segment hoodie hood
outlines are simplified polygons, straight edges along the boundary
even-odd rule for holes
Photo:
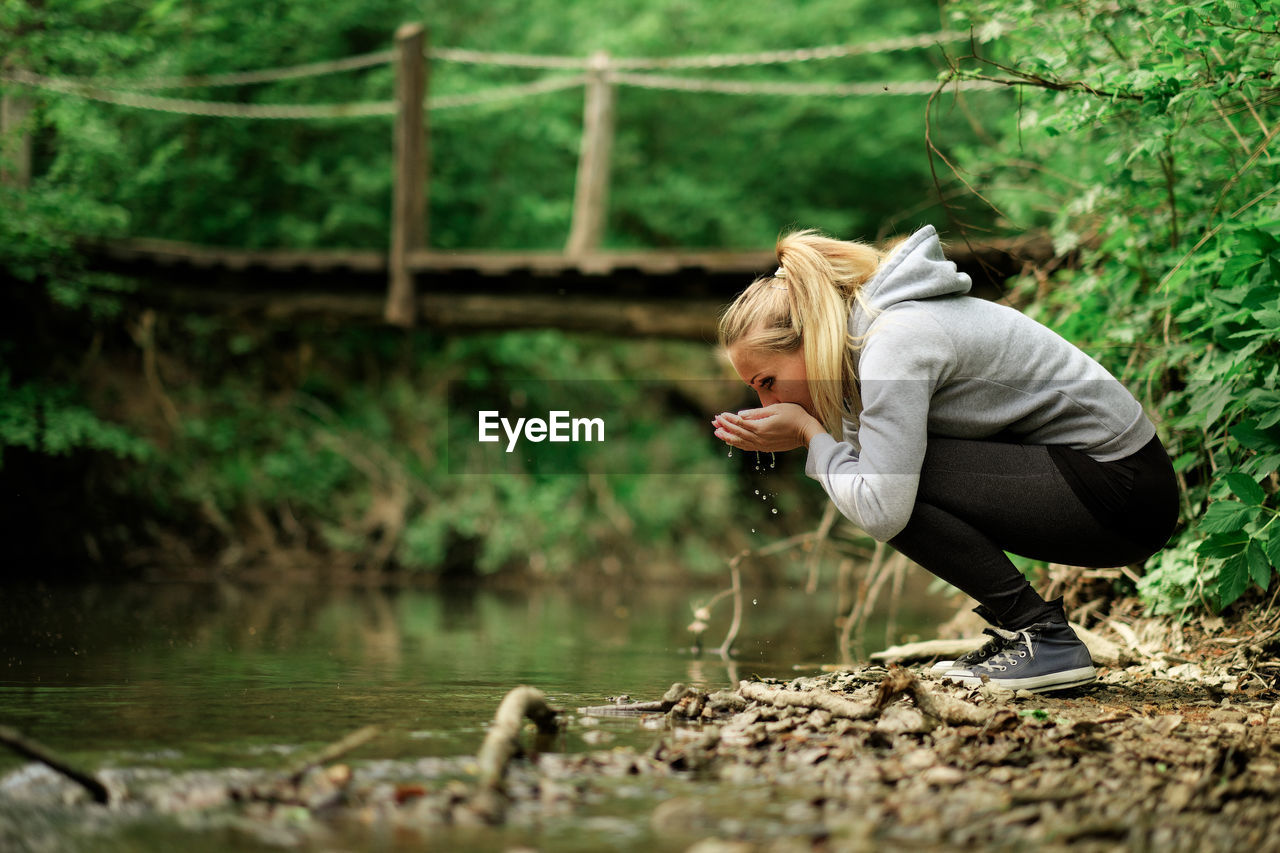
[[[930,225],[918,230],[903,242],[881,265],[877,272],[862,288],[863,299],[873,310],[870,315],[855,301],[849,324],[853,336],[860,337],[867,333],[876,315],[898,303],[902,302],[969,293],[972,283],[971,278],[965,273],[959,272],[954,262],[946,259],[935,228]]]

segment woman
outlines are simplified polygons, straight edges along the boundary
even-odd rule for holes
[[[804,230],[778,240],[778,271],[751,284],[722,315],[720,342],[739,376],[758,393],[762,407],[715,417],[715,435],[735,447],[758,452],[807,447],[806,474],[820,482],[840,511],[858,526],[976,599],[993,638],[983,647],[941,667],[946,677],[968,685],[987,679],[995,687],[1044,691],[1079,686],[1097,678],[1089,654],[1067,623],[1061,599],[1046,603],[1004,553],[1095,568],[1141,561],[1164,546],[1177,520],[1177,484],[1153,425],[1133,396],[1097,362],[1047,328],[1007,307],[967,295],[972,281],[945,258],[935,230],[926,226],[888,252]]]

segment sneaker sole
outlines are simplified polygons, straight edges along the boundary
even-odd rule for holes
[[[1004,679],[987,676],[987,685],[993,689],[1010,691],[1025,690],[1035,693],[1067,689],[1084,685],[1096,681],[1096,669],[1092,666],[1088,666],[1035,677]],[[945,679],[969,687],[982,685],[983,679],[967,670],[956,670],[944,675]]]

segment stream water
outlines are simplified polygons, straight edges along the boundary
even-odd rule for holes
[[[361,726],[377,724],[383,733],[348,760],[473,755],[502,696],[519,683],[544,690],[552,704],[572,711],[623,693],[638,701],[657,698],[675,680],[715,689],[752,675],[792,676],[796,666],[837,662],[834,604],[826,591],[813,596],[791,589],[745,590],[744,620],[733,663],[690,653],[691,603],[708,597],[702,592],[664,587],[639,592],[539,589],[517,595],[480,591],[328,589],[302,585],[249,587],[226,584],[130,584],[61,586],[0,586],[0,724],[14,727],[85,767],[277,767],[302,750],[326,744]],[[648,747],[656,734],[626,719],[604,722],[608,746]],[[898,613],[901,633],[928,636],[943,611],[934,608]],[[732,607],[727,599],[718,605],[706,637],[713,647],[723,638]],[[582,739],[587,727],[571,726],[559,748],[568,751],[608,748]],[[0,779],[24,762],[0,750]],[[883,625],[871,624],[866,634],[874,649],[883,638]]]

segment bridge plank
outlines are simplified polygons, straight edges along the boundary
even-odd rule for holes
[[[571,256],[558,251],[493,251],[421,249],[407,252],[407,266],[416,274],[472,272],[487,276],[508,276],[520,272],[546,276],[575,275],[602,277],[628,270],[651,276],[670,276],[684,271],[749,276],[770,272],[775,263],[772,250],[599,250]],[[344,270],[379,274],[387,270],[387,253],[372,250],[276,249],[248,250],[206,246],[158,239],[131,239],[109,242],[100,247],[110,259],[168,266],[185,265],[203,269],[230,269],[306,270],[320,273]],[[1032,235],[1025,238],[990,241],[970,247],[952,245],[948,255],[963,265],[999,255],[1013,255],[1041,262],[1053,256],[1047,238]]]
[[[551,327],[616,335],[687,339],[713,343],[717,319],[723,300],[621,300],[607,297],[507,296],[479,294],[463,295],[428,293],[417,296],[416,303],[422,325],[446,331],[470,331]],[[341,318],[353,322],[380,324],[383,320],[384,299],[376,294],[327,293],[323,294],[222,293],[178,286],[165,291],[164,301],[176,307],[236,315],[256,315],[279,321],[295,321],[302,318]]]

